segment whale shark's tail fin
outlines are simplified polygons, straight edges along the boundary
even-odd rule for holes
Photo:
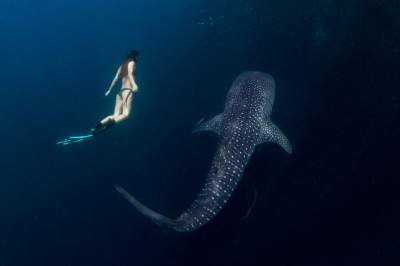
[[[263,131],[260,143],[268,142],[272,142],[277,144],[281,146],[287,153],[292,154],[293,151],[291,143],[281,130],[271,121],[268,121],[263,128]]]
[[[150,209],[141,203],[128,192],[124,189],[121,187],[117,185],[115,185],[115,189],[131,204],[141,213],[148,218],[158,225],[160,226],[167,227],[173,229],[175,229],[179,223],[177,221],[164,216]]]

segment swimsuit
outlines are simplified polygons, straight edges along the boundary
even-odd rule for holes
[[[122,88],[118,94],[122,97],[122,92],[128,90],[131,92],[129,93],[135,93],[133,92],[137,91],[130,88]]]
[[[130,96],[135,92],[138,90],[134,90],[130,88],[122,88],[118,94],[121,98],[122,100],[123,98],[122,94],[124,90],[125,91],[128,90],[130,91],[127,96],[124,103],[125,105],[129,97]]]

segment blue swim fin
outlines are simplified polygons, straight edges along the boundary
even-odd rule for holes
[[[110,120],[107,124],[103,124],[100,122],[97,124],[95,128],[91,129],[90,133],[86,135],[75,136],[71,136],[66,138],[63,140],[57,142],[56,144],[65,146],[70,144],[83,142],[88,140],[99,134],[104,132],[116,124],[115,120]]]
[[[89,135],[73,136],[68,137],[63,140],[57,142],[56,144],[59,145],[67,145],[75,143],[84,142],[82,141],[88,140],[94,136],[93,134],[87,134]]]
[[[95,128],[91,129],[92,135],[94,136],[103,132],[114,126],[116,124],[115,120],[109,120],[106,124],[102,124],[101,122],[98,123]]]

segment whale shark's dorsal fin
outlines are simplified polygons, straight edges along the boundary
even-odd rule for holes
[[[218,114],[209,120],[205,121],[203,119],[198,122],[194,130],[193,129],[193,133],[195,133],[203,131],[207,131],[217,133],[215,134],[220,135],[220,126],[222,118],[222,114]]]
[[[292,154],[292,146],[289,141],[287,137],[284,134],[272,121],[268,121],[264,126],[262,129],[262,133],[261,138],[259,142],[259,144],[266,142],[272,142],[277,144],[281,146],[284,150],[290,154]]]

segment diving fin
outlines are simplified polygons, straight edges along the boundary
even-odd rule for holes
[[[83,142],[88,140],[101,133],[107,130],[116,124],[115,120],[111,120],[107,123],[103,125],[100,121],[95,128],[91,129],[91,133],[85,135],[75,136],[70,136],[66,138],[63,140],[57,142],[56,144],[65,146],[70,144]]]
[[[67,137],[66,139],[59,141],[55,144],[60,145],[68,145],[70,144],[82,142],[91,138],[95,135],[91,134],[87,134],[89,135],[73,136]]]
[[[91,129],[93,137],[94,136],[98,134],[107,130],[116,124],[115,120],[111,119],[113,120],[108,120],[110,121],[105,124],[100,123],[102,122],[98,122],[98,123],[94,129]]]

